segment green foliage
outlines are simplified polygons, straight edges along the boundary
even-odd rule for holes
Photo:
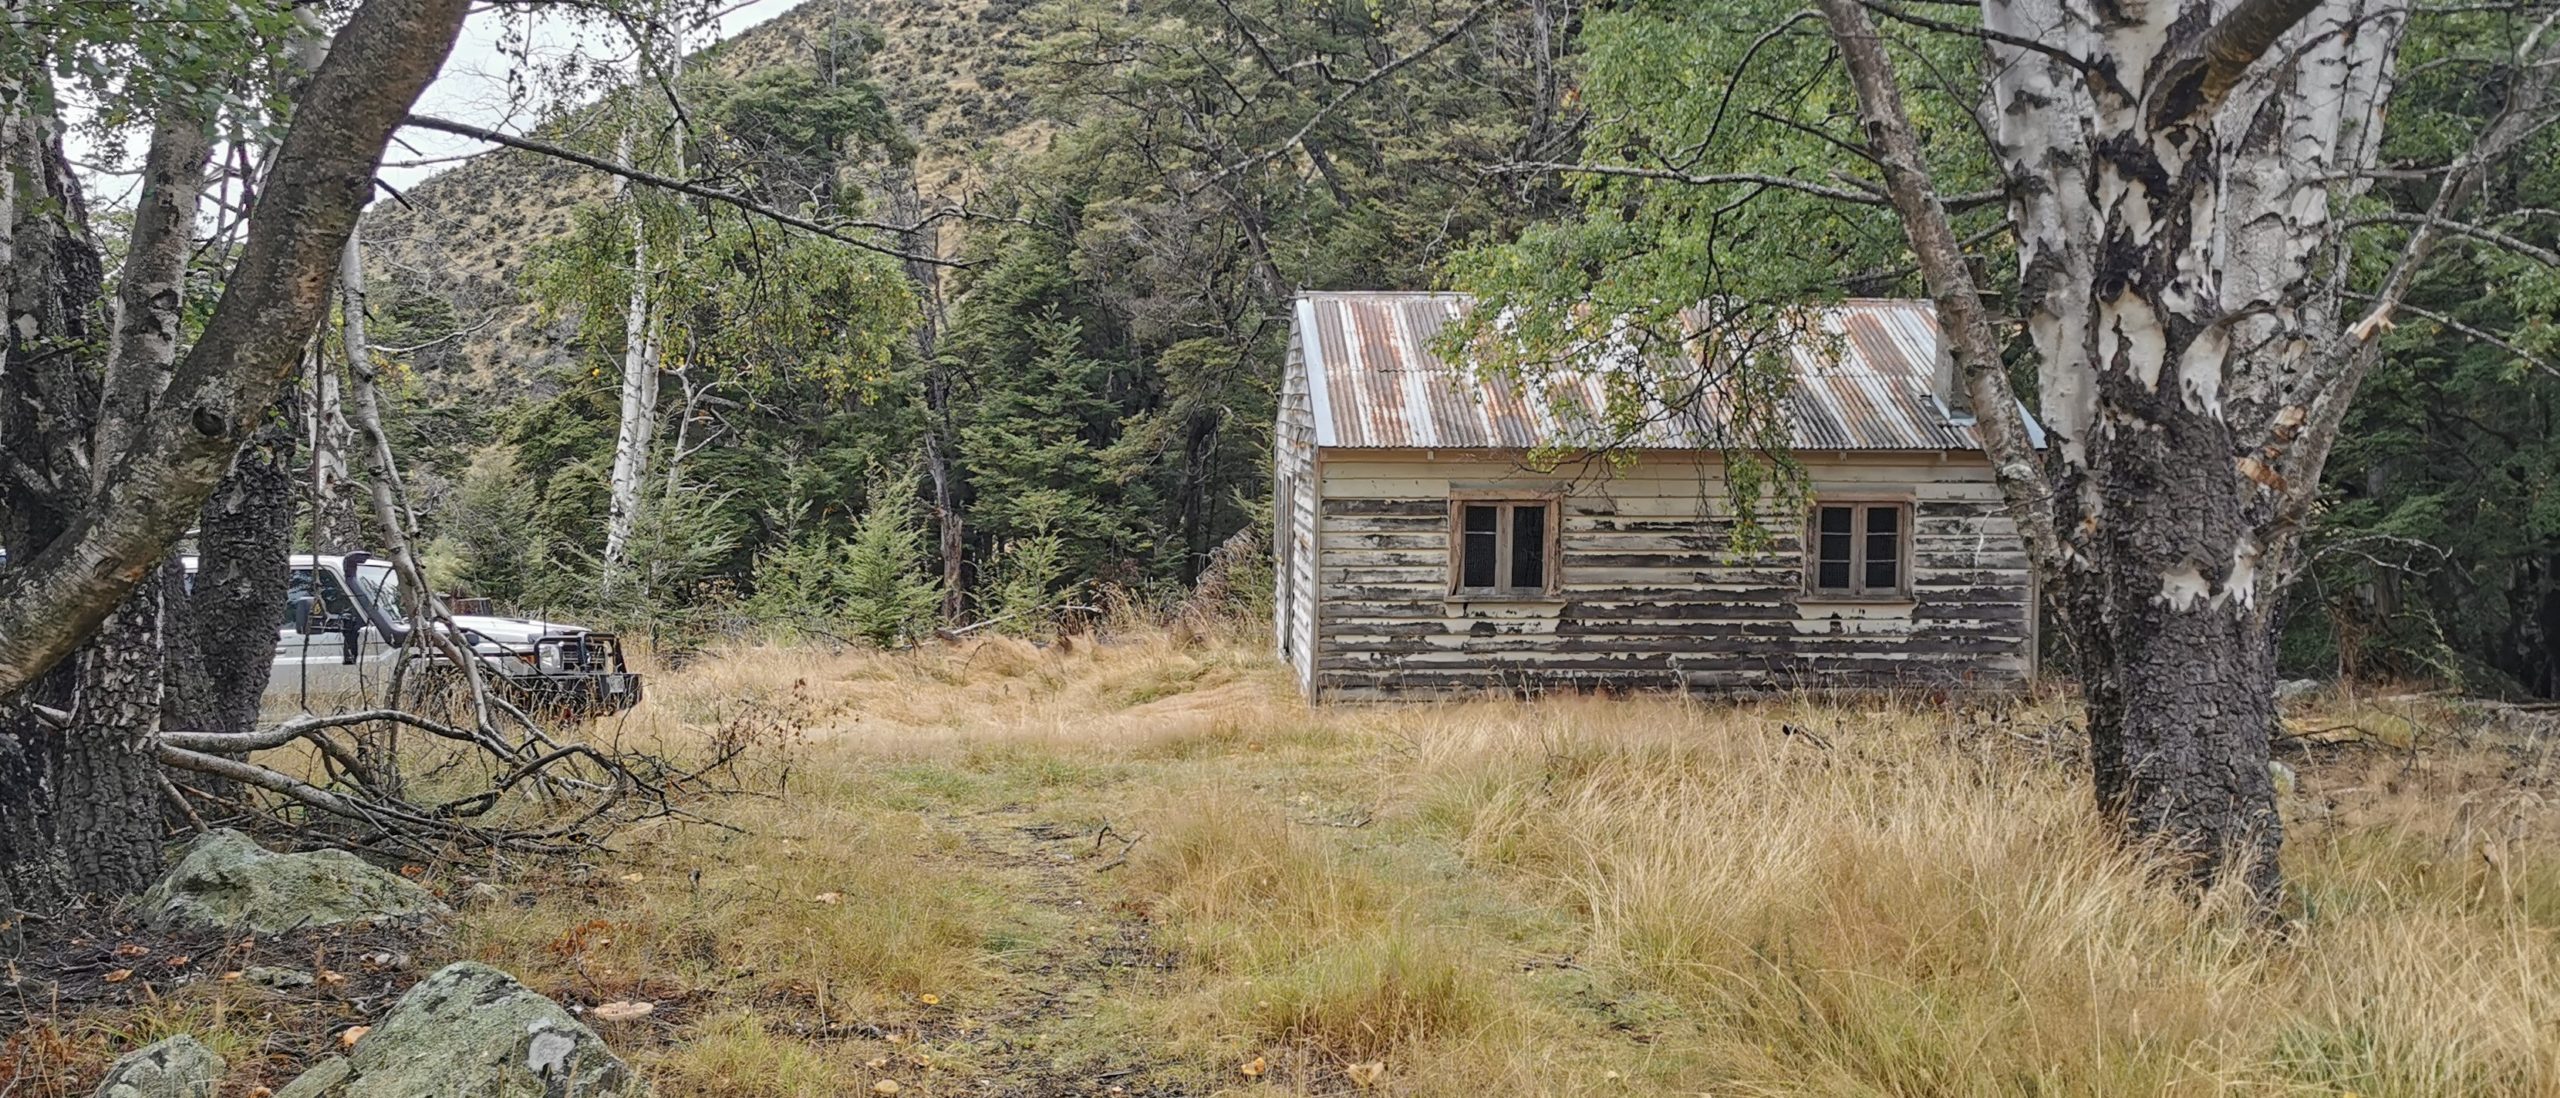
[[[0,100],[40,115],[69,115],[104,164],[118,167],[129,153],[126,139],[146,132],[158,119],[188,114],[226,122],[249,144],[279,138],[289,107],[293,45],[326,35],[327,8],[249,0],[154,0],[125,4],[100,3],[95,0],[27,0],[0,22],[0,83]],[[65,103],[80,104],[79,111],[62,111]]]
[[[644,496],[621,567],[608,568],[600,558],[583,557],[582,577],[592,584],[597,611],[611,621],[656,625],[683,624],[690,616],[718,609],[722,575],[737,546],[736,534],[726,526],[722,512],[729,499],[700,485],[688,484]]]
[[[920,307],[905,273],[879,255],[721,206],[693,206],[641,188],[617,203],[577,209],[570,232],[542,248],[531,267],[536,296],[551,317],[575,320],[581,360],[557,395],[525,411],[507,437],[522,453],[541,505],[536,522],[565,547],[551,557],[587,559],[600,551],[633,277],[634,232],[648,234],[650,269],[645,272],[662,360],[661,414],[651,478],[681,478],[704,488],[682,510],[695,542],[679,568],[676,588],[725,590],[749,585],[765,560],[806,540],[837,539],[863,500],[868,470],[905,461],[918,434],[910,344]],[[846,212],[860,195],[836,187],[840,156],[912,154],[885,114],[878,89],[849,72],[822,83],[805,70],[767,70],[733,81],[698,67],[686,85],[702,135],[688,155],[734,173],[740,188],[822,220]],[[785,536],[770,516],[804,516],[798,535]]]
[[[889,647],[928,634],[941,597],[939,585],[922,572],[926,557],[923,533],[914,520],[912,484],[875,494],[873,506],[863,515],[843,553],[843,617],[855,634],[881,647]]]
[[[492,446],[474,454],[460,478],[442,523],[443,531],[430,545],[430,556],[449,563],[449,571],[437,580],[442,585],[512,606],[521,605],[547,586],[543,574],[551,558],[539,518],[540,506],[532,479],[525,476],[515,450]]]
[[[1106,399],[1112,367],[1085,353],[1082,326],[1050,310],[1022,321],[1016,341],[1003,354],[978,361],[983,385],[962,436],[967,471],[979,500],[973,516],[985,535],[998,544],[1045,538],[1065,553],[1071,536],[1073,564],[1084,574],[1141,550],[1125,521],[1118,474],[1104,459],[1102,440],[1116,432],[1120,412]]]
[[[916,149],[889,109],[878,87],[865,80],[824,81],[811,70],[791,67],[756,70],[739,81],[711,83],[704,90],[703,117],[708,120],[714,148],[710,155],[733,169],[752,194],[783,208],[835,209],[845,198],[841,165],[848,160],[875,158],[896,164],[913,160]]]
[[[753,591],[741,607],[749,619],[782,638],[789,638],[810,631],[824,631],[850,599],[844,540],[821,530],[807,530],[775,542],[757,558],[753,573]]]
[[[1064,540],[1055,531],[1045,531],[1001,545],[996,554],[986,607],[987,618],[1002,623],[997,627],[1008,633],[1029,636],[1051,631],[1063,602],[1057,584],[1070,571]]]
[[[803,233],[778,229],[742,217],[713,219],[718,228],[707,241],[697,241],[661,285],[658,298],[668,317],[666,336],[670,369],[702,370],[714,376],[705,381],[758,397],[789,379],[812,380],[833,396],[864,392],[873,396],[894,379],[890,368],[919,318],[915,297],[903,273],[877,255]]]
[[[1818,20],[1794,5],[1760,2],[1702,5],[1648,0],[1591,12],[1582,25],[1576,68],[1589,117],[1581,162],[1626,169],[1623,174],[1568,174],[1572,212],[1465,251],[1446,265],[1449,280],[1482,303],[1469,322],[1444,333],[1443,352],[1475,362],[1496,381],[1533,385],[1615,351],[1644,363],[1610,376],[1605,399],[1567,439],[1573,449],[1611,451],[1656,423],[1664,408],[1730,407],[1722,438],[1733,510],[1745,517],[1791,502],[1802,486],[1790,452],[1784,346],[1808,336],[1802,307],[1844,296],[1917,293],[1900,224],[1882,205],[1837,201],[1766,181],[1791,180],[1834,191],[1874,175],[1874,167],[1856,154],[1855,99]],[[1921,34],[1887,21],[1902,65],[1955,78],[1951,86],[1915,80],[1909,107],[1922,134],[1971,127],[1976,43],[1960,36]],[[1928,142],[1942,186],[1959,193],[1987,185],[1992,173],[1976,141]],[[1960,233],[1996,224],[1997,209],[1965,214]],[[1709,350],[1702,368],[1683,342],[1693,339]],[[1701,185],[1684,175],[1729,180]]]
[[[897,645],[929,633],[942,596],[938,584],[923,573],[927,558],[923,535],[913,516],[914,481],[910,480],[874,486],[873,503],[846,538],[823,528],[803,527],[776,542],[757,558],[753,574],[754,590],[741,607],[749,620],[776,636],[856,636],[882,648]]]

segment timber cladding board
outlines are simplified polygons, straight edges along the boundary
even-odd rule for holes
[[[1275,438],[1274,554],[1275,624],[1283,654],[1293,668],[1301,691],[1313,695],[1316,685],[1315,653],[1321,626],[1317,619],[1318,602],[1314,592],[1319,570],[1321,488],[1316,435],[1303,373],[1293,348],[1291,367],[1285,377]]]
[[[1645,454],[1627,466],[1602,471],[1540,469],[1516,454],[1346,450],[1307,446],[1280,459],[1293,476],[1310,472],[1287,516],[1311,551],[1296,562],[1305,580],[1282,613],[1309,637],[1302,680],[1321,698],[1382,698],[1476,690],[1848,687],[2010,688],[2029,676],[2033,612],[2023,549],[1979,453],[1800,454],[1817,498],[1907,502],[1912,521],[1903,536],[1907,598],[1836,600],[1806,594],[1804,515],[1764,514],[1769,541],[1753,553],[1737,553],[1719,465],[1706,456],[1683,453]],[[1551,597],[1511,599],[1451,593],[1450,500],[1507,493],[1561,495],[1557,586]],[[1284,396],[1283,449],[1297,449],[1293,438]]]

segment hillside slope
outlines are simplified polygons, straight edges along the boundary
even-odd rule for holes
[[[372,208],[365,223],[377,308],[409,323],[401,330],[430,345],[402,355],[426,396],[439,401],[491,396],[506,399],[541,387],[572,357],[573,320],[544,316],[526,290],[527,265],[546,243],[568,233],[576,206],[608,197],[612,181],[597,173],[524,152],[503,149],[472,159]],[[1036,144],[1043,129],[1031,120],[1028,97],[1011,79],[1026,59],[1031,37],[1016,18],[1023,0],[808,0],[796,8],[696,54],[690,64],[734,77],[777,66],[811,66],[816,52],[872,26],[883,39],[870,64],[894,111],[918,144],[917,188],[927,208],[960,200],[974,184],[991,151]],[[547,128],[547,136],[573,135],[587,119],[578,111]]]

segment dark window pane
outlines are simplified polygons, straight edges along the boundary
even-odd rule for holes
[[[1514,506],[1513,511],[1512,551],[1510,587],[1522,589],[1541,589],[1545,587],[1547,507],[1542,504]]]
[[[1825,559],[1819,564],[1816,587],[1828,590],[1846,590],[1850,585],[1851,565],[1846,559],[1833,560]]]
[[[1492,588],[1497,582],[1497,560],[1499,508],[1491,505],[1469,505],[1463,508],[1463,530],[1462,563],[1460,586],[1467,588]]]
[[[1848,589],[1851,584],[1854,539],[1853,526],[1854,510],[1849,507],[1819,507],[1817,514],[1817,534],[1815,550],[1817,563],[1815,586],[1822,589]]]
[[[1878,593],[1888,593],[1898,590],[1899,556],[1890,543],[1890,535],[1886,535],[1886,543],[1879,545],[1872,535],[1870,539],[1869,556],[1866,562],[1864,585],[1867,590]]]
[[[1897,507],[1874,507],[1867,510],[1864,585],[1870,592],[1894,592],[1899,586],[1901,548],[1900,531],[1901,510]]]

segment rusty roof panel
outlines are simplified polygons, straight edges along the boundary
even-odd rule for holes
[[[1710,384],[1681,410],[1649,404],[1634,438],[1609,441],[1600,421],[1612,365],[1544,376],[1534,397],[1520,386],[1489,381],[1440,359],[1432,347],[1444,328],[1472,304],[1464,295],[1405,292],[1327,292],[1302,295],[1296,323],[1324,445],[1357,448],[1523,449],[1604,445],[1692,449],[1721,447],[1731,394]],[[1935,450],[1981,448],[1971,418],[1951,418],[1930,391],[1938,340],[1933,305],[1922,300],[1854,299],[1807,309],[1807,334],[1788,349],[1794,373],[1789,400],[1794,445],[1801,449]]]

